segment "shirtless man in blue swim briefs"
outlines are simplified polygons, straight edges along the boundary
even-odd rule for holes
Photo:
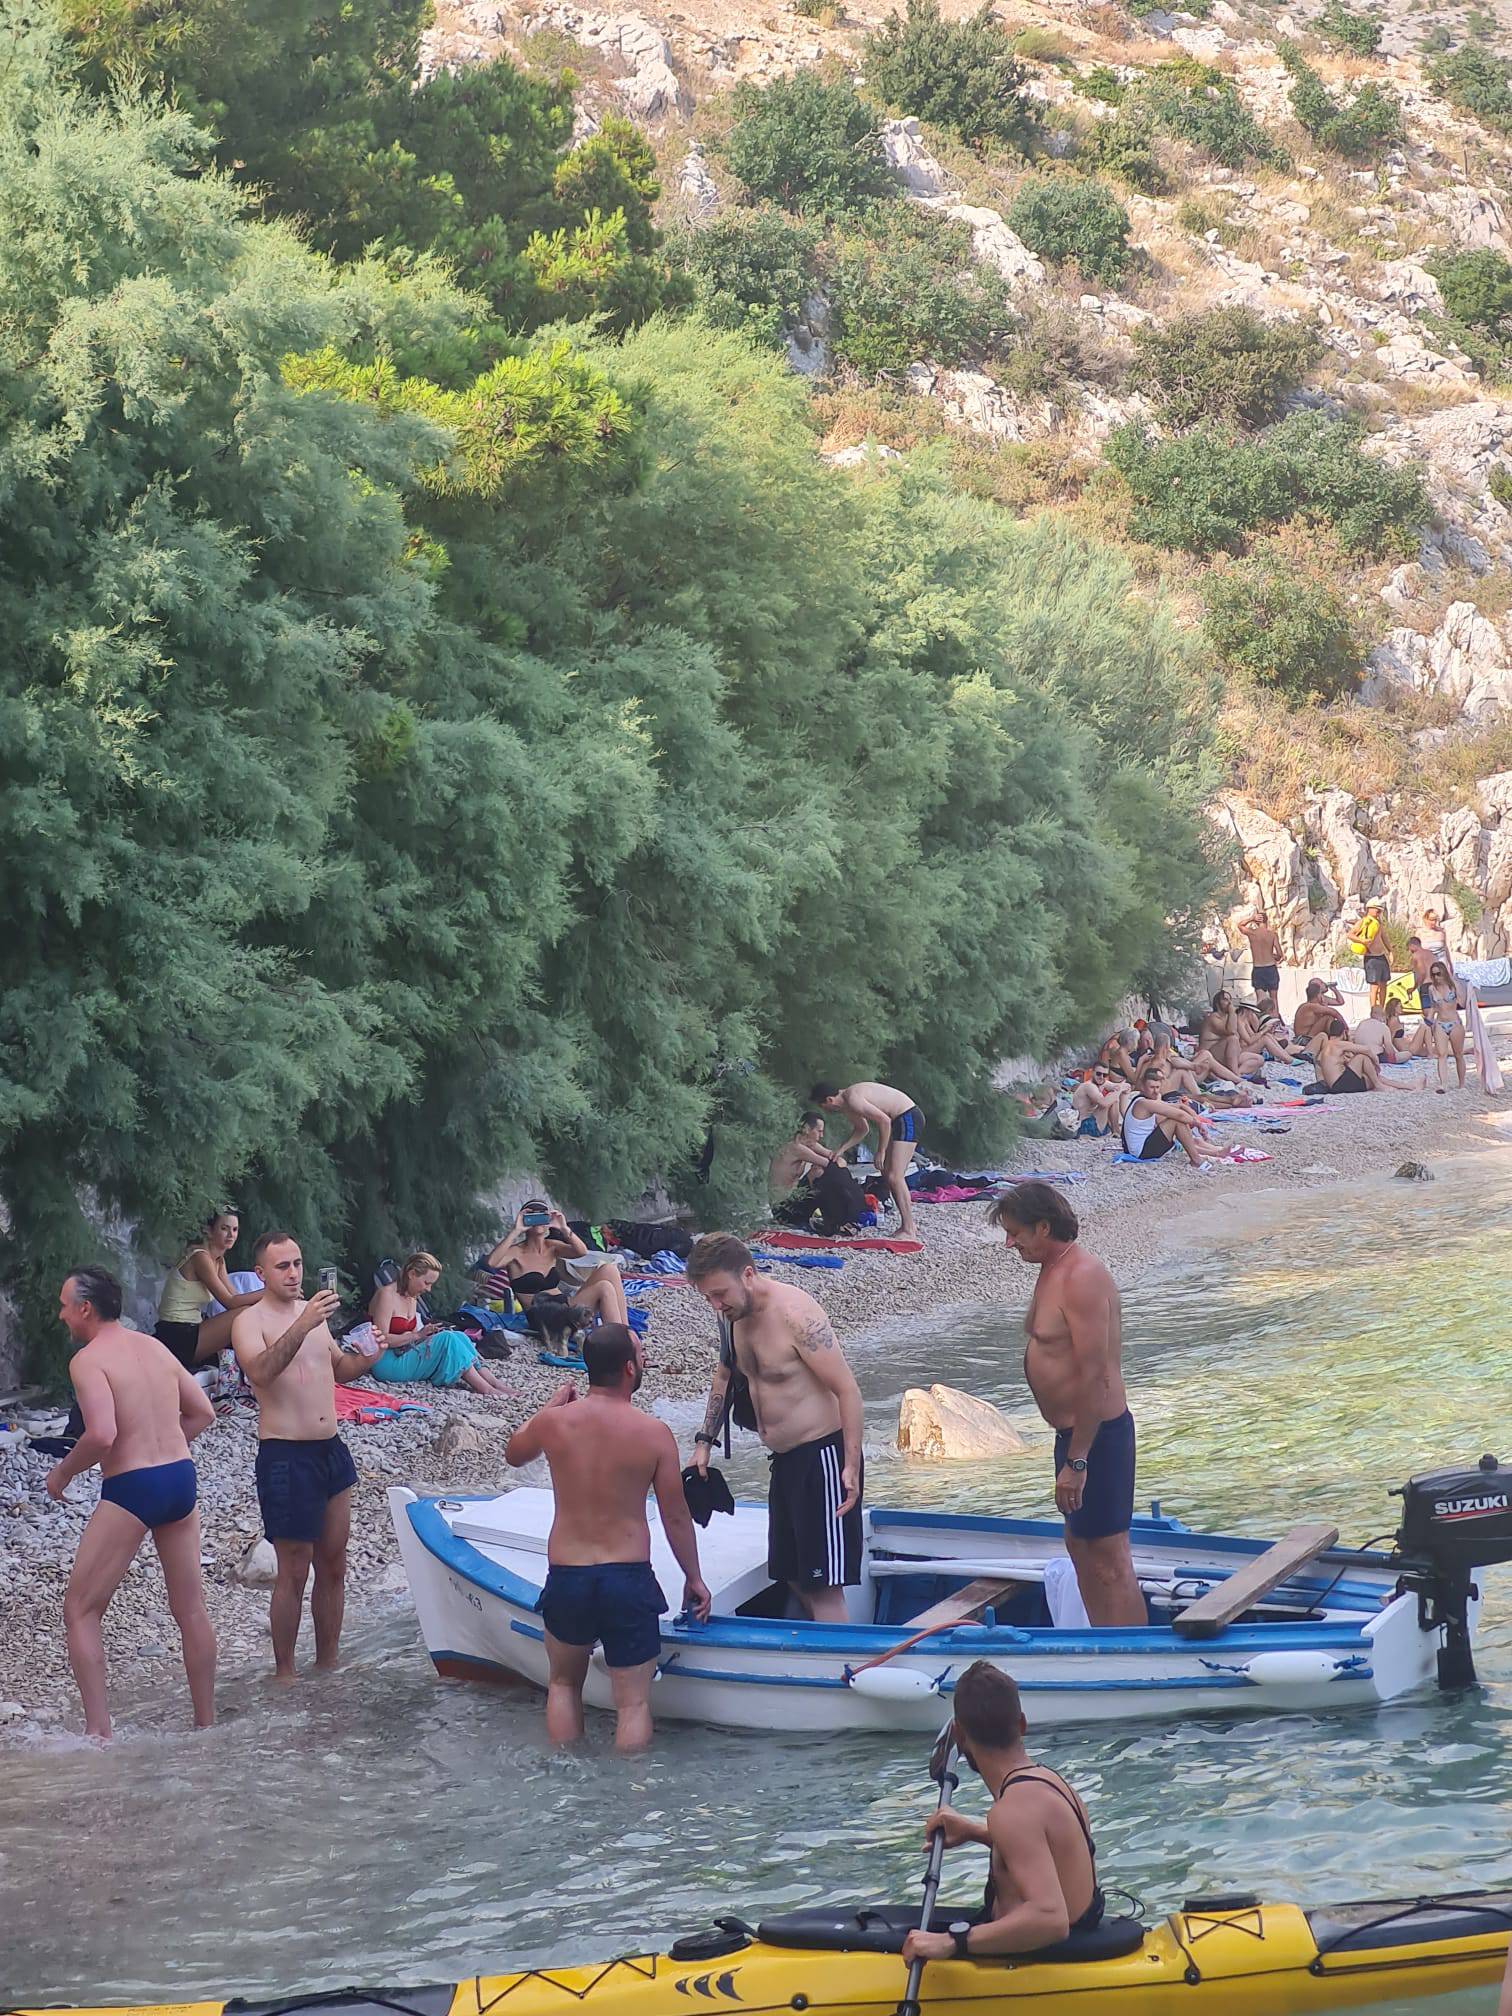
[[[906,1177],[924,1130],[924,1116],[910,1096],[896,1088],[874,1081],[861,1081],[841,1088],[822,1080],[810,1088],[810,1102],[825,1111],[843,1114],[850,1125],[850,1134],[835,1155],[841,1161],[875,1129],[878,1140],[874,1155],[879,1182],[888,1191],[899,1213],[899,1237],[917,1241],[919,1237]]]
[[[337,1431],[335,1384],[359,1377],[370,1368],[371,1358],[339,1348],[327,1325],[340,1306],[339,1296],[323,1290],[304,1300],[302,1251],[290,1233],[265,1233],[254,1248],[253,1263],[265,1284],[262,1300],[237,1313],[232,1328],[233,1351],[256,1396],[260,1415],[256,1486],[266,1536],[274,1548],[278,1568],[269,1610],[276,1680],[292,1683],[305,1587],[313,1565],[312,1615],[317,1670],[336,1665],[343,1617],[352,1488],[358,1477],[349,1450]]]
[[[1121,1373],[1121,1314],[1119,1293],[1106,1267],[1077,1245],[1078,1220],[1064,1197],[1049,1183],[1026,1180],[999,1196],[989,1208],[988,1221],[1002,1229],[1007,1245],[1039,1271],[1026,1318],[1025,1378],[1043,1417],[1055,1430],[1056,1504],[1065,1521],[1066,1546],[1090,1622],[1096,1626],[1143,1625],[1149,1620],[1133,1567],[1130,1543],[1135,1477],[1135,1430]]]
[[[548,1572],[540,1601],[548,1659],[547,1734],[555,1744],[571,1743],[583,1735],[582,1695],[594,1646],[601,1643],[616,1710],[616,1747],[623,1751],[643,1749],[653,1734],[650,1695],[661,1651],[660,1617],[668,1606],[652,1566],[646,1495],[654,1491],[665,1537],[684,1576],[681,1606],[702,1622],[709,1615],[710,1593],[701,1578],[696,1536],[683,1487],[677,1444],[670,1427],[631,1404],[645,1377],[641,1341],[626,1326],[606,1322],[587,1334],[583,1348],[589,1388],[581,1398],[570,1380],[508,1439],[504,1458],[514,1468],[546,1456],[556,1501],[547,1546]]]
[[[163,1569],[169,1604],[180,1634],[196,1727],[213,1724],[216,1645],[203,1594],[196,1475],[188,1443],[215,1420],[213,1406],[191,1375],[156,1338],[121,1325],[122,1288],[103,1268],[80,1268],[61,1287],[59,1316],[77,1347],[69,1371],[85,1427],[73,1448],[48,1474],[47,1491],[58,1502],[71,1481],[98,1463],[102,1472],[101,1497],[81,1536],[63,1605],[68,1656],[82,1700],[88,1736],[110,1738],[102,1619],[110,1602],[149,1533]]]

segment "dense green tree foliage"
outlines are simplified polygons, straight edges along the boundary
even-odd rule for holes
[[[1432,88],[1458,108],[1472,114],[1494,130],[1505,133],[1512,130],[1512,63],[1484,48],[1469,44],[1433,58],[1426,71]]]
[[[658,189],[651,150],[628,120],[613,118],[571,153],[571,76],[528,76],[505,57],[414,85],[424,0],[173,0],[60,0],[91,79],[102,92],[119,84],[163,89],[216,133],[215,160],[259,194],[268,214],[298,219],[314,244],[347,259],[376,244],[442,254],[516,330],[599,310],[619,327],[654,311],[664,298],[651,211]]]
[[[1251,438],[1236,438],[1215,422],[1204,421],[1186,433],[1157,441],[1132,422],[1114,432],[1108,443],[1108,460],[1127,482],[1134,501],[1130,527],[1137,538],[1198,553],[1240,549],[1248,533],[1301,518],[1331,525],[1346,552],[1375,555],[1405,549],[1431,512],[1417,472],[1393,467],[1361,452],[1361,424],[1304,410]]]
[[[1008,350],[1016,323],[1009,286],[998,272],[973,261],[969,231],[900,204],[891,206],[870,232],[840,234],[830,249],[828,283],[835,305],[832,342],[836,359],[867,377],[904,370],[911,361],[926,357],[948,367],[981,360]]]
[[[669,241],[668,256],[675,269],[688,275],[695,307],[714,327],[741,330],[763,347],[781,346],[819,282],[818,236],[812,227],[765,203],[750,209],[730,209],[702,226],[677,233]]]
[[[1346,602],[1331,586],[1278,557],[1259,555],[1210,573],[1204,582],[1204,632],[1223,665],[1263,686],[1275,688],[1295,703],[1338,700],[1357,688],[1364,666],[1364,649]]]
[[[827,82],[808,70],[761,88],[744,82],[732,94],[734,123],[723,144],[724,159],[750,202],[771,201],[786,209],[810,215],[843,218],[865,212],[876,200],[897,194],[884,158],[876,116],[849,81]]]
[[[606,295],[574,280],[572,243],[523,196],[500,241],[590,329],[512,338],[435,256],[409,246],[338,261],[282,219],[248,215],[246,189],[187,111],[78,88],[48,28],[24,30],[0,92],[0,840],[8,983],[0,1007],[0,1277],[33,1313],[111,1222],[163,1257],[208,1206],[234,1195],[249,1226],[284,1220],[324,1257],[424,1239],[455,1259],[483,1223],[478,1199],[504,1170],[536,1167],[585,1210],[621,1209],[659,1178],[715,1217],[747,1208],[796,1097],[816,1073],[880,1071],[911,1086],[961,1152],[994,1152],[1006,1129],[990,1076],[1005,1051],[1042,1050],[1089,1030],[1126,988],[1162,974],[1210,883],[1201,841],[1208,697],[1180,635],[1114,556],[960,494],[942,456],[852,479],[818,459],[803,386],[741,331],[605,311]],[[517,109],[541,184],[633,260],[651,161],[628,130],[564,158],[527,99]],[[761,263],[790,296],[818,251],[767,212],[688,283],[753,308]],[[889,313],[879,273],[851,287],[879,329]],[[689,1172],[712,1125],[717,1149],[706,1189]]]
[[[1355,10],[1345,5],[1343,0],[1329,0],[1314,24],[1317,32],[1336,46],[1362,56],[1373,55],[1379,46],[1383,30],[1381,19],[1373,14]]]
[[[1126,94],[1125,105],[1130,116],[1145,119],[1156,129],[1192,145],[1214,161],[1234,169],[1252,165],[1284,167],[1287,158],[1241,98],[1232,78],[1192,57],[1180,57],[1154,67]]]
[[[944,21],[937,0],[908,0],[904,14],[895,15],[866,39],[864,57],[866,81],[879,96],[899,109],[953,131],[968,142],[1012,142],[1026,139],[1035,123],[1020,94],[1026,72],[988,0],[975,15],[959,21]]]
[[[1284,41],[1277,46],[1293,79],[1290,101],[1293,116],[1320,146],[1348,158],[1365,158],[1399,142],[1404,136],[1400,106],[1394,94],[1369,80],[1347,95],[1331,91],[1293,43]]]

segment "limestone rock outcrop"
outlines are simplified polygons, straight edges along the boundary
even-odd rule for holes
[[[943,1384],[933,1384],[926,1390],[912,1388],[905,1391],[900,1408],[897,1445],[904,1453],[927,1460],[942,1461],[992,1459],[1016,1453],[1025,1447],[1022,1437],[995,1405]]]
[[[1262,903],[1281,935],[1289,960],[1328,967],[1344,954],[1344,925],[1371,897],[1381,899],[1388,917],[1411,927],[1429,907],[1440,914],[1453,954],[1469,959],[1502,957],[1512,950],[1512,772],[1499,772],[1479,780],[1466,803],[1419,825],[1411,809],[1389,794],[1361,801],[1340,790],[1307,793],[1301,813],[1287,826],[1236,793],[1223,793],[1210,808],[1211,817],[1239,853],[1241,897],[1230,922]]]

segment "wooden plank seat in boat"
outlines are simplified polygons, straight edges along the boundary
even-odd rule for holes
[[[900,1620],[916,1634],[933,1633],[976,1617],[982,1610],[1008,1602],[1024,1586],[1014,1580],[982,1579],[967,1583],[964,1587],[913,1616]]]
[[[1219,1582],[1173,1618],[1173,1629],[1180,1637],[1212,1638],[1312,1559],[1338,1544],[1339,1529],[1308,1521],[1294,1526],[1268,1549]]]

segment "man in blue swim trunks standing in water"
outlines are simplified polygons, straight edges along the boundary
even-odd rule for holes
[[[626,1326],[607,1322],[588,1333],[582,1345],[589,1390],[581,1398],[570,1380],[509,1438],[504,1455],[513,1469],[545,1456],[556,1501],[547,1547],[548,1572],[539,1604],[548,1658],[547,1734],[555,1744],[571,1743],[584,1734],[582,1695],[595,1643],[602,1645],[616,1712],[616,1747],[623,1751],[643,1749],[652,1735],[650,1693],[661,1651],[660,1617],[668,1607],[652,1565],[646,1494],[654,1491],[665,1537],[684,1578],[681,1606],[701,1621],[709,1615],[710,1593],[701,1578],[696,1537],[684,1490],[676,1441],[669,1426],[631,1404],[643,1381],[646,1360],[640,1340]]]
[[[77,1347],[68,1368],[85,1426],[73,1449],[48,1473],[47,1491],[58,1502],[71,1481],[98,1463],[102,1473],[100,1500],[81,1536],[63,1605],[68,1655],[84,1708],[86,1734],[103,1740],[111,1737],[102,1628],[103,1614],[149,1533],[162,1565],[170,1608],[179,1629],[196,1727],[213,1724],[216,1645],[203,1594],[196,1475],[188,1444],[216,1418],[203,1389],[160,1341],[121,1324],[122,1290],[104,1269],[88,1267],[71,1272],[61,1287],[59,1317]]]
[[[262,1300],[236,1313],[232,1328],[233,1351],[257,1398],[260,1436],[254,1476],[265,1535],[273,1546],[278,1568],[270,1601],[270,1628],[277,1681],[290,1684],[296,1679],[295,1654],[306,1585],[313,1566],[311,1605],[317,1670],[336,1666],[343,1619],[352,1491],[358,1476],[350,1452],[337,1431],[335,1386],[362,1376],[373,1362],[365,1354],[342,1350],[327,1326],[340,1309],[340,1296],[326,1289],[304,1299],[302,1251],[291,1233],[268,1232],[254,1245],[253,1262],[265,1285]]]
[[[1079,1222],[1063,1195],[1050,1183],[1026,1180],[1002,1194],[989,1206],[988,1221],[1002,1229],[1007,1245],[1039,1271],[1026,1318],[1025,1378],[1043,1417],[1055,1429],[1056,1503],[1065,1521],[1066,1544],[1089,1620],[1094,1626],[1145,1625],[1149,1619],[1133,1568],[1130,1540],[1135,1483],[1135,1431],[1121,1372],[1121,1311],[1119,1293],[1106,1267],[1077,1244]]]

